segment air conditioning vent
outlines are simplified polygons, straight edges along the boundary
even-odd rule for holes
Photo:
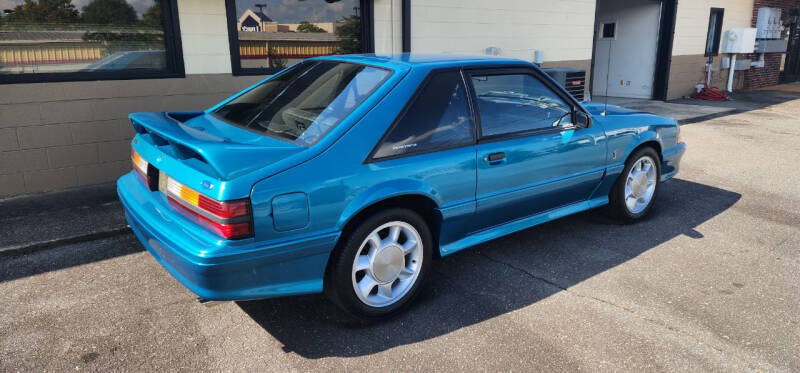
[[[584,69],[570,68],[547,68],[543,70],[555,80],[571,94],[577,101],[583,101],[586,82],[586,74]]]

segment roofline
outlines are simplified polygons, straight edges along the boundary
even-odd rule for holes
[[[393,66],[414,67],[424,67],[429,68],[452,66],[485,66],[508,65],[534,66],[531,62],[515,58],[475,55],[452,55],[452,59],[445,58],[438,60],[431,60],[409,61],[397,57],[409,57],[413,58],[415,54],[411,53],[403,53],[401,54],[386,55],[366,54],[334,55],[321,56],[310,58],[310,60],[331,60],[365,64],[378,65],[389,67]],[[422,57],[426,54],[416,54]],[[449,56],[446,54],[441,54],[441,56]]]

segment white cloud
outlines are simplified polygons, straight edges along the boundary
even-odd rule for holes
[[[0,0],[0,10],[11,9],[22,3],[22,0]]]

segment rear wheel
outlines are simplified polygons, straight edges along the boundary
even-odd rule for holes
[[[658,154],[652,147],[645,147],[637,151],[628,158],[625,168],[613,187],[609,197],[609,206],[611,213],[624,222],[634,222],[646,216],[653,204],[659,188],[661,173]]]
[[[344,239],[343,244],[338,247],[333,255],[327,283],[327,292],[333,301],[349,313],[361,318],[378,318],[398,311],[408,305],[414,297],[430,266],[432,243],[430,231],[422,217],[410,210],[399,208],[394,208],[373,215],[366,219]]]

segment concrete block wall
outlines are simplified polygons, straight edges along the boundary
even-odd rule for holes
[[[220,0],[178,0],[179,23],[183,48],[183,54],[186,74],[231,74],[231,66],[225,2]]]
[[[503,55],[532,61],[534,50],[543,50],[546,63],[550,66],[582,66],[588,70],[592,56],[595,0],[530,0],[526,1],[512,0],[485,1],[481,0],[428,0],[411,2],[411,47],[413,52],[430,53],[457,53],[484,54],[487,47],[500,47]]]
[[[385,54],[398,53],[402,52],[402,0],[374,0],[373,6],[375,51],[376,54]]]
[[[112,181],[130,169],[130,141],[133,131],[127,119],[128,113],[140,111],[185,110],[202,110],[257,81],[262,77],[236,77],[220,74],[192,75],[179,79],[157,79],[0,85],[0,197],[51,190]]]
[[[203,110],[264,77],[233,77],[231,71],[225,3],[217,0],[177,0],[186,78],[20,84],[0,84],[0,198],[112,181],[130,169],[130,142],[133,132],[127,118],[128,113],[139,111]]]

